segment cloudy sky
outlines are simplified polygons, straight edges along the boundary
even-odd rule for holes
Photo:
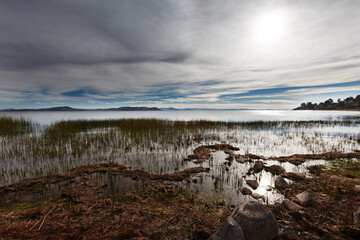
[[[147,106],[188,108],[192,107],[223,108],[290,109],[306,101],[320,102],[329,98],[337,99],[360,94],[360,0],[339,0],[250,0],[77,0],[0,0],[0,108],[47,107],[65,105],[90,108],[124,106]]]

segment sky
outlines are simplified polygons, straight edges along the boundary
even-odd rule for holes
[[[303,102],[320,102],[331,98],[335,100],[360,94],[360,0],[334,0],[246,0],[60,0],[0,0],[0,108],[36,108],[62,106],[89,108],[102,108],[128,106],[191,108],[248,109],[291,109]]]

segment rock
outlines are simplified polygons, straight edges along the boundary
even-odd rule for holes
[[[296,195],[296,197],[300,202],[301,205],[307,207],[305,206],[309,206],[312,201],[312,197],[309,193],[305,191],[305,192],[300,193]]]
[[[264,165],[262,161],[256,161],[253,167],[253,171],[256,173],[258,173],[262,171],[264,167]]]
[[[236,207],[232,213],[220,227],[215,234],[212,235],[208,240],[264,240],[268,239],[268,240],[276,238],[279,234],[278,224],[274,216],[270,210],[265,206],[259,203],[255,202],[249,202]]]
[[[240,225],[234,220],[232,216],[230,216],[220,225],[219,229],[207,240],[246,240],[242,229]]]
[[[240,156],[238,157],[236,157],[236,161],[240,163],[245,163],[246,160],[244,160],[246,159]]]
[[[285,180],[285,179],[279,176],[277,178],[276,176],[275,183],[275,187],[279,189],[284,189],[288,187],[288,183]]]
[[[255,180],[246,180],[246,182],[251,188],[255,190],[256,189],[259,187],[259,183]]]
[[[245,237],[245,239],[250,240],[254,240],[273,239],[279,235],[279,231],[277,222],[272,212],[264,205],[254,201],[240,205],[236,207],[231,215],[234,219],[241,227]]]
[[[239,189],[242,194],[245,195],[251,195],[252,193],[252,191],[248,188],[244,187],[240,187],[240,189]]]
[[[197,227],[196,227],[195,231],[193,233],[193,237],[196,239],[208,239],[211,235],[210,230],[202,225],[201,225]]]
[[[268,167],[265,167],[265,170],[269,172],[270,172],[275,175],[279,175],[285,172],[285,170],[282,166],[278,165],[272,165]]]
[[[295,203],[287,199],[284,199],[282,203],[286,208],[292,211],[298,211],[303,209],[302,207]]]
[[[280,175],[283,176],[281,177],[287,178],[291,180],[297,181],[304,180],[305,178],[305,174],[298,173],[294,172],[286,172]]]
[[[251,196],[255,199],[260,199],[264,197],[264,196],[256,193],[252,193]]]
[[[355,185],[354,190],[355,193],[360,193],[360,185]]]
[[[359,226],[360,226],[360,207],[359,205],[354,213],[354,223]]]

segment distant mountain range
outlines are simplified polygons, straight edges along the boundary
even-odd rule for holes
[[[331,98],[329,99],[324,102],[318,103],[320,104],[309,102],[300,104],[302,105],[292,110],[345,110],[360,111],[360,95],[355,96],[357,97],[349,97],[342,100],[339,98],[335,103]]]
[[[120,107],[116,108],[96,109],[86,109],[74,108],[67,106],[61,106],[59,107],[46,108],[34,109],[12,109],[14,108],[0,110],[1,111],[13,112],[24,111],[71,111],[160,111],[162,110],[156,107]]]
[[[72,111],[222,111],[226,110],[230,111],[251,110],[272,110],[270,109],[244,109],[246,108],[238,109],[227,109],[205,108],[183,108],[181,109],[169,107],[171,108],[144,107],[132,107],[128,106],[115,108],[106,108],[90,109],[74,108],[67,106],[60,106],[56,107],[47,108],[31,109],[16,109],[12,108],[4,109],[0,110],[0,112],[29,112],[33,111],[38,112],[47,112],[45,111],[51,112]],[[287,109],[281,109],[284,110],[289,110]]]

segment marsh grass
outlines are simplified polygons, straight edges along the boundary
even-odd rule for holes
[[[18,135],[29,133],[33,132],[33,124],[29,121],[26,120],[22,118],[1,117],[0,117],[0,136],[2,137]]]
[[[182,160],[188,155],[199,145],[204,144],[227,143],[239,147],[241,154],[250,153],[268,156],[287,155],[298,153],[317,153],[333,151],[341,151],[348,152],[359,148],[359,123],[355,121],[274,121],[239,122],[194,121],[175,121],[155,119],[82,120],[61,121],[48,126],[39,126],[22,119],[1,118],[0,131],[7,132],[0,140],[0,185],[15,182],[20,179],[60,172],[68,171],[77,166],[87,164],[110,161],[118,162],[134,169],[140,169],[153,173],[160,174],[182,170],[196,165]],[[231,180],[224,166],[213,166],[218,168],[215,178],[219,183],[229,181],[235,182],[239,179]],[[204,163],[204,167],[211,167],[210,163]],[[41,134],[26,134],[35,132]]]

